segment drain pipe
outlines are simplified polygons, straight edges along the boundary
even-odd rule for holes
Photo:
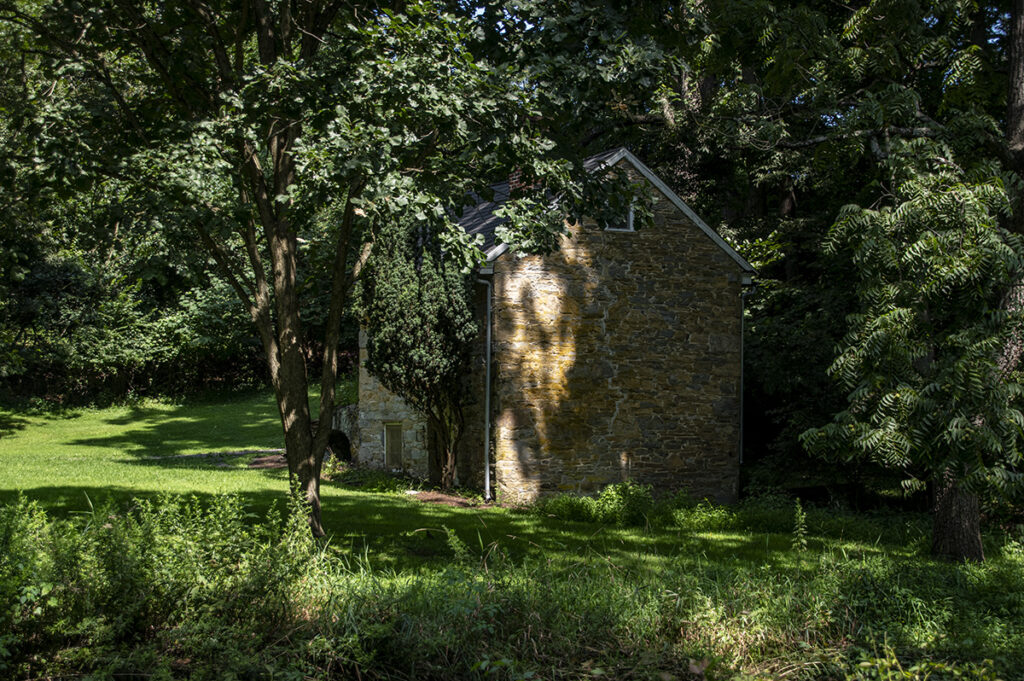
[[[742,282],[744,289],[741,294],[740,335],[740,370],[739,393],[739,463],[743,464],[744,444],[744,425],[745,409],[744,398],[745,350],[744,346],[745,326],[745,305],[747,297],[755,292],[756,288],[753,284],[752,276],[744,275]]]
[[[493,497],[491,491],[490,456],[489,452],[490,446],[490,417],[491,379],[492,327],[492,283],[491,279],[478,278],[477,282],[486,286],[486,323],[485,358],[486,362],[485,375],[484,426],[484,501],[491,501]]]

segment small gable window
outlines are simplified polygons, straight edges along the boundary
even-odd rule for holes
[[[633,205],[630,205],[623,220],[620,222],[615,223],[615,222],[606,223],[605,227],[605,231],[620,232],[631,232],[635,231],[634,226],[634,209]]]

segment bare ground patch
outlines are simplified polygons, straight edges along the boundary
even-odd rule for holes
[[[490,504],[485,504],[469,499],[436,491],[417,491],[409,494],[414,498],[426,503],[431,503],[455,507],[460,507],[464,508],[486,506]]]

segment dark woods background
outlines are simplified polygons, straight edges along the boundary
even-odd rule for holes
[[[745,489],[750,492],[782,489],[852,506],[925,503],[923,494],[906,501],[899,485],[916,464],[880,466],[873,457],[821,457],[810,454],[800,436],[848,409],[850,390],[828,374],[841,349],[857,346],[850,315],[863,313],[881,280],[893,286],[892,308],[921,309],[921,271],[907,265],[898,281],[857,261],[859,243],[838,227],[847,205],[863,212],[872,238],[901,253],[944,229],[1020,234],[1020,179],[1024,149],[1024,70],[1018,49],[1022,2],[775,2],[629,3],[609,2],[437,2],[430,6],[474,22],[463,48],[492,63],[529,64],[539,114],[531,123],[558,144],[539,156],[583,156],[625,143],[758,268],[756,293],[747,299]],[[3,400],[63,406],[266,385],[264,352],[250,319],[181,212],[166,212],[160,186],[142,184],[85,160],[106,147],[82,131],[59,131],[61,125],[110,116],[92,90],[104,78],[58,59],[56,47],[32,32],[39,3],[2,1],[0,7],[0,180],[6,189],[0,197],[0,394]],[[299,245],[297,278],[308,376],[318,376],[330,294],[330,249],[321,248],[341,219],[327,210],[309,220]],[[967,270],[996,257],[967,238],[933,253]],[[885,222],[886,212],[916,201],[934,207],[934,220],[918,230]],[[964,206],[994,186],[1003,196],[954,218],[941,212],[944,193],[964,191]],[[994,292],[980,302],[954,294],[959,284],[946,284],[945,299],[950,306],[1015,310]],[[352,371],[357,325],[350,314],[342,323],[340,372]],[[947,329],[915,327],[891,337],[920,338],[936,352]],[[402,12],[408,3],[367,3],[363,17]],[[132,80],[133,64],[107,64],[119,79]],[[1005,292],[1013,282],[1012,272],[993,284]],[[1015,382],[1016,358],[1003,375]]]

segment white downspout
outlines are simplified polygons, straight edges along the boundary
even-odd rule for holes
[[[742,285],[744,289],[741,294],[740,327],[740,374],[739,397],[739,463],[743,464],[744,443],[745,435],[744,430],[745,406],[744,402],[745,356],[744,340],[745,330],[745,316],[746,300],[756,289],[751,276],[745,275],[742,280]]]
[[[490,445],[490,416],[491,378],[491,363],[492,343],[491,338],[492,328],[492,280],[480,278],[477,282],[486,285],[486,304],[485,377],[484,426],[484,436],[483,440],[484,452],[484,498],[486,502],[493,499],[491,492],[490,457],[489,453]]]

